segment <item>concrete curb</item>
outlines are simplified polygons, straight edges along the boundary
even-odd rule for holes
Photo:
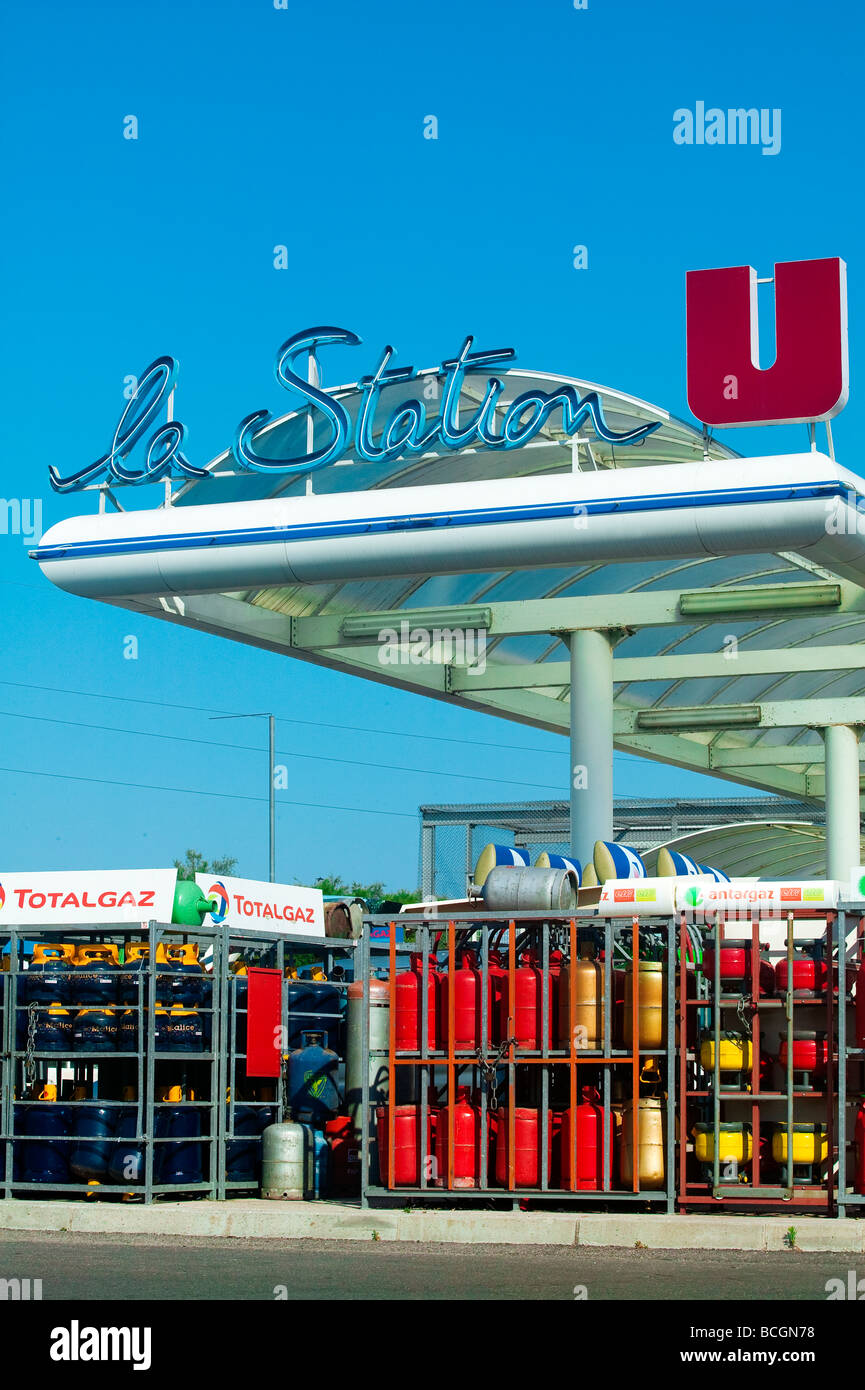
[[[331,1202],[300,1203],[238,1199],[230,1201],[162,1202],[150,1206],[101,1202],[0,1201],[0,1241],[4,1232],[66,1232],[96,1235],[293,1240],[297,1239],[422,1242],[636,1248],[660,1250],[708,1250],[779,1251],[787,1248],[786,1238],[791,1225],[795,1227],[797,1250],[860,1253],[865,1251],[865,1221],[782,1216],[764,1217],[596,1213],[490,1212],[432,1209],[405,1211],[390,1209],[362,1210],[357,1206]]]

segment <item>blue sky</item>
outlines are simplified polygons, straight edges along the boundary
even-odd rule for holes
[[[766,276],[777,261],[839,254],[848,261],[852,361],[851,402],[834,427],[838,458],[857,472],[864,417],[856,392],[855,344],[861,319],[861,9],[855,5],[736,0],[722,7],[590,0],[585,11],[564,0],[359,5],[333,0],[275,10],[271,1],[44,4],[8,11],[0,70],[7,210],[4,263],[2,497],[42,499],[44,527],[92,503],[51,493],[48,463],[70,472],[103,453],[122,405],[122,380],[164,352],[181,361],[177,411],[188,427],[189,457],[203,463],[229,442],[238,419],[256,408],[285,409],[271,372],[278,344],[308,324],[335,322],[361,335],[361,349],[331,349],[333,381],[371,370],[385,341],[417,366],[437,364],[471,331],[480,346],[513,345],[522,366],[584,376],[657,402],[685,418],[684,273],[689,268],[750,263]],[[415,884],[419,803],[564,795],[565,741],[60,594],[44,581],[19,537],[0,535],[4,659],[0,685],[0,768],[5,869],[166,864],[187,847],[237,855],[241,874],[266,877],[265,724],[209,722],[210,712],[271,709],[281,717],[276,745],[292,783],[278,798],[278,876],[308,881],[327,870],[405,887]],[[696,104],[781,108],[782,150],[674,145],[673,111]],[[723,794],[729,785],[617,756],[616,792],[630,795]],[[724,434],[743,452],[783,452],[806,444],[803,427]],[[287,245],[292,268],[273,270],[273,245]],[[588,246],[589,270],[573,270],[572,246]],[[423,118],[438,116],[439,140],[423,140]],[[123,660],[124,637],[139,637],[138,661]],[[123,140],[124,116],[138,118],[139,139]]]

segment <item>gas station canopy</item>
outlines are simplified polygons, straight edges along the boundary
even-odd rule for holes
[[[819,452],[748,460],[651,404],[580,379],[510,369],[496,412],[528,390],[597,392],[608,427],[620,434],[654,422],[654,432],[625,447],[600,438],[587,424],[569,436],[553,413],[525,446],[497,452],[480,444],[372,463],[359,459],[353,446],[328,468],[286,476],[239,472],[229,451],[208,464],[209,477],[176,486],[168,507],[63,522],[46,536],[35,558],[60,586],[177,623],[539,728],[571,734],[574,764],[586,772],[589,799],[572,792],[573,839],[603,836],[612,817],[612,749],[605,750],[608,713],[614,748],[764,790],[810,799],[825,796],[827,758],[839,768],[856,758],[856,725],[865,722],[865,548],[859,534],[836,536],[819,516],[861,482]],[[119,571],[89,588],[69,563],[76,551],[110,565],[121,546],[154,550],[172,528],[172,546],[199,544],[204,519],[239,517],[249,503],[279,524],[287,555],[298,531],[332,537],[299,541],[310,548],[330,544],[329,559],[306,571],[290,559],[284,580],[270,581],[243,538],[223,551],[231,568],[209,572],[207,585],[166,580],[129,583]],[[279,418],[254,437],[261,454],[298,457],[317,443],[319,426],[305,408]],[[380,391],[382,416],[419,391],[434,400],[442,379],[434,369]],[[534,549],[514,543],[512,566],[505,562],[500,539],[530,513]],[[355,421],[363,395],[359,384],[329,390]],[[461,538],[460,557],[423,559],[423,546],[443,545],[442,535]],[[483,392],[468,376],[459,399],[464,419],[477,412]],[[389,530],[408,534],[408,544],[388,563]],[[133,527],[135,538],[102,544],[97,522],[116,539]],[[176,535],[197,516],[196,542]],[[319,507],[326,521],[293,525]],[[567,500],[569,539],[561,533],[563,499]],[[851,789],[847,777],[842,792],[850,821]],[[839,725],[850,743],[824,736]],[[484,513],[463,509],[480,496]],[[474,645],[453,640],[471,631]],[[417,629],[432,637],[418,647]]]

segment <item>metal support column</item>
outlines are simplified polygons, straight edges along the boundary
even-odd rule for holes
[[[827,878],[849,882],[851,872],[860,862],[860,818],[858,730],[848,725],[829,725],[823,731],[825,746],[825,785],[827,864]]]
[[[606,633],[591,629],[571,632],[569,639],[570,665],[570,839],[572,851],[584,861],[591,859],[594,842],[599,839],[611,840],[613,836],[613,655],[611,643]]]

